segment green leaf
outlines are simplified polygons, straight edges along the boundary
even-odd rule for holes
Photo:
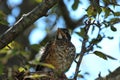
[[[95,17],[96,17],[96,15],[101,13],[102,10],[100,6],[96,4],[92,5],[91,5],[86,9],[88,10],[86,10],[89,17],[92,17],[90,16]]]
[[[120,6],[119,3],[118,5],[116,0],[111,0],[111,4],[115,9],[115,6]]]
[[[107,60],[107,56],[103,53],[99,51],[96,51],[93,53],[101,58],[105,59],[106,60]]]
[[[99,33],[96,39],[92,39],[91,43],[94,44],[96,44],[100,42],[104,37],[102,37]]]
[[[117,59],[113,57],[103,53],[99,51],[96,51],[93,53],[101,58],[105,59],[106,61],[107,59],[107,57],[113,60],[117,60]]]
[[[18,71],[21,72],[25,72],[26,71],[24,67],[19,67]]]
[[[114,37],[107,36],[109,37],[106,38],[110,39],[114,39]]]
[[[72,9],[75,10],[77,9],[79,4],[79,0],[74,0],[74,4],[72,5]]]
[[[85,29],[83,28],[82,27],[80,32],[76,32],[79,36],[85,39],[88,39],[88,36],[85,36]]]
[[[110,19],[109,23],[110,21],[110,25],[111,23],[112,25],[120,22],[120,18],[114,18]]]
[[[107,55],[106,54],[107,57],[113,60],[117,60],[117,59],[111,56]]]
[[[83,28],[81,28],[81,30],[79,34],[80,34],[80,36],[84,37],[85,35],[85,29]]]
[[[51,64],[39,62],[38,64],[42,66],[47,67],[51,69],[55,69],[55,67]]]
[[[109,8],[103,7],[102,9],[104,13],[105,11],[105,18],[107,18],[110,14],[110,9]]]
[[[120,16],[120,12],[114,12],[114,16]]]
[[[120,6],[119,3],[118,5],[116,0],[103,0],[103,4],[104,2],[105,6],[112,5],[113,7],[118,6]]]
[[[98,13],[100,14],[102,11],[101,7],[96,5],[97,7],[96,8]]]
[[[35,0],[37,3],[41,3],[43,0]]]
[[[97,40],[100,41],[101,41],[103,37],[99,34],[98,33]]]
[[[89,43],[96,44],[99,42],[95,39],[91,39],[93,40]]]
[[[26,78],[34,80],[33,79],[35,80],[39,78],[39,79],[45,77],[43,78],[47,77],[45,78],[49,77],[47,78],[51,77],[46,74],[41,74],[43,73],[39,74],[35,73],[35,74],[28,75],[24,77],[24,78],[28,79]]]
[[[109,27],[111,28],[111,30],[115,32],[116,31],[118,30],[113,26]]]
[[[92,5],[91,5],[86,9],[88,10],[86,10],[89,17],[94,16],[92,17],[96,17],[97,13],[97,12],[96,8]]]
[[[110,4],[110,0],[103,0],[104,4],[106,5]]]
[[[36,65],[40,65],[46,67],[47,67],[54,70],[55,68],[52,64],[44,63],[45,62],[41,62],[34,60],[36,61],[29,61],[29,64]]]
[[[77,77],[81,78],[85,78],[84,77],[82,74],[78,74]]]
[[[102,49],[102,47],[98,45],[96,45],[96,47]]]

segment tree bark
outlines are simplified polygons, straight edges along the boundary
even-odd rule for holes
[[[112,72],[110,72],[110,74],[105,77],[103,77],[99,76],[96,80],[120,80],[120,67],[117,68],[117,69]]]
[[[38,19],[43,16],[44,16],[48,15],[46,14],[49,9],[54,6],[57,2],[58,1],[60,0],[43,0],[39,5],[30,12],[26,14],[22,14],[24,15],[13,25],[15,26],[10,27],[5,33],[0,36],[0,49],[1,49],[7,45],[12,41],[19,35],[27,28],[32,24]]]

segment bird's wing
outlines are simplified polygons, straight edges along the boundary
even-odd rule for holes
[[[40,59],[40,62],[44,62],[47,57],[47,55],[48,57],[51,50],[51,46],[53,43],[53,41],[49,41],[45,46],[45,49]],[[36,71],[40,71],[43,67],[44,66],[38,65],[36,67]]]
[[[40,62],[44,62],[44,61],[49,54],[51,50],[53,42],[54,41],[50,41],[46,44],[45,49],[40,60]]]

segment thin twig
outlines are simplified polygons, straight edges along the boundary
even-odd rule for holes
[[[78,62],[77,63],[75,74],[74,79],[77,80],[77,76],[79,72],[79,68],[82,61],[84,55],[86,51],[85,48],[86,41],[84,40],[82,44],[82,49],[80,53],[81,55],[79,58]]]
[[[88,38],[83,38],[82,46],[81,49],[80,56],[78,60],[78,62],[76,62],[77,64],[75,73],[74,80],[77,80],[77,76],[80,71],[79,70],[83,57],[86,52],[87,51],[88,51],[86,48],[86,43],[88,40]],[[85,31],[84,36],[87,36],[87,34],[89,30],[91,24],[91,20],[89,20],[85,22]]]

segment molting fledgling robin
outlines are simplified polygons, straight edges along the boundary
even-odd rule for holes
[[[45,47],[45,51],[44,51],[42,56],[40,60],[40,62],[47,63],[53,65],[55,68],[54,72],[59,76],[63,75],[70,67],[75,57],[75,48],[73,44],[71,42],[71,37],[69,33],[68,29],[64,28],[58,28],[56,35],[54,40],[48,42]],[[43,70],[43,69],[39,64],[36,69],[36,71],[38,71]]]

